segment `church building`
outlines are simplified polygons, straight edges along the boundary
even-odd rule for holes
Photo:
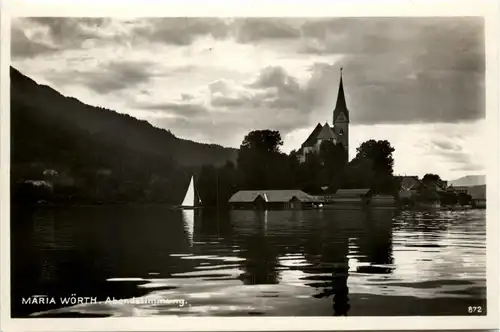
[[[332,126],[330,126],[327,121],[323,126],[319,122],[317,125],[298,151],[299,153],[299,158],[300,162],[305,162],[307,154],[312,153],[319,153],[322,142],[326,141],[330,141],[335,144],[342,144],[346,151],[349,152],[349,113],[346,104],[343,85],[342,74],[342,70],[341,68],[339,86],[336,106],[333,112]]]

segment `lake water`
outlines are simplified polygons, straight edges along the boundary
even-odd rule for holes
[[[137,316],[171,315],[211,316],[286,315],[323,316],[340,315],[369,316],[426,315],[469,315],[470,307],[475,307],[473,314],[486,314],[486,230],[484,210],[420,212],[381,210],[225,211],[195,210],[186,213],[156,206],[133,207],[86,207],[62,209],[45,208],[29,212],[13,213],[12,242],[12,317]],[[82,304],[61,303],[79,297],[88,297]],[[33,300],[35,295],[46,295],[45,300]]]

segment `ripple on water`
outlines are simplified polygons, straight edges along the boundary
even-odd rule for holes
[[[349,296],[354,299],[391,299],[402,297],[417,299],[441,299],[453,307],[457,300],[470,299],[484,300],[486,279],[485,212],[451,211],[419,212],[405,211],[398,215],[391,211],[305,211],[269,211],[264,214],[257,211],[232,211],[227,219],[216,220],[210,216],[195,220],[192,243],[185,236],[182,220],[172,216],[169,223],[164,223],[166,211],[161,216],[149,215],[151,222],[142,214],[140,219],[127,219],[126,213],[114,229],[122,229],[120,234],[106,234],[105,222],[92,224],[92,232],[82,223],[81,239],[62,241],[61,251],[57,253],[57,243],[50,244],[51,250],[41,251],[41,245],[34,243],[33,248],[59,268],[49,272],[56,274],[62,271],[77,283],[91,290],[104,287],[84,278],[85,272],[91,272],[99,282],[106,281],[101,297],[110,295],[125,298],[152,296],[164,299],[185,299],[189,305],[181,307],[164,304],[116,305],[92,304],[56,309],[49,314],[60,315],[72,313],[120,316],[163,315],[265,315],[275,313],[290,314],[310,310],[332,315],[332,294],[347,287]],[[95,253],[91,262],[79,261],[80,252]],[[36,280],[31,280],[38,293],[43,293],[43,286]],[[143,245],[132,248],[125,244],[142,239]],[[399,312],[400,308],[386,307],[384,315]],[[356,315],[361,305],[353,299],[351,308]],[[103,233],[102,237],[89,242],[85,236]],[[49,232],[45,229],[40,240],[45,247]],[[72,260],[76,260],[75,273],[65,266]],[[68,246],[73,242],[76,255],[69,256]],[[375,300],[367,300],[362,304],[380,306]],[[119,237],[111,249],[108,238]],[[77,247],[85,242],[93,248]]]

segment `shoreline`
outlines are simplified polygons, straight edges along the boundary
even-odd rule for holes
[[[408,207],[404,207],[396,205],[375,205],[359,206],[354,204],[350,205],[338,204],[332,204],[330,205],[326,205],[320,208],[288,209],[267,209],[267,211],[280,210],[299,210],[303,211],[310,210],[385,210],[414,211],[461,211],[482,210],[486,210],[486,207],[462,206],[425,206],[427,205]],[[82,204],[42,203],[27,204],[19,203],[11,203],[11,207],[18,208],[47,209],[50,208],[83,208],[116,207],[158,207],[167,208],[173,210],[177,209],[175,204],[161,203],[156,203],[152,202],[148,203],[128,202],[130,203],[80,203]],[[248,211],[253,210],[257,211],[257,209],[234,209],[227,206],[222,207],[210,206],[198,207],[198,209],[209,210],[242,211],[246,210]]]

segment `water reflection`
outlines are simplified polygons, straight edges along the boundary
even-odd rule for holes
[[[174,211],[160,207],[107,207],[52,210],[46,209],[24,213],[14,213],[12,244],[12,308],[15,316],[22,317],[34,311],[43,311],[54,307],[48,306],[35,308],[21,305],[21,298],[37,294],[63,296],[76,293],[81,296],[127,298],[149,295],[166,298],[188,297],[190,305],[183,308],[146,307],[148,314],[254,314],[292,314],[283,308],[294,305],[309,308],[330,306],[321,314],[346,315],[357,309],[353,294],[437,296],[454,292],[457,296],[473,283],[482,284],[485,278],[484,215],[477,212],[454,214],[446,213],[405,212],[400,214],[390,210],[338,210],[232,211],[198,210]],[[459,275],[468,281],[465,285],[449,281]],[[440,287],[417,286],[426,282],[440,282]],[[472,261],[481,263],[473,267]]]
[[[386,210],[370,210],[364,215],[362,228],[364,232],[359,232],[355,240],[357,247],[357,255],[359,262],[367,264],[356,267],[356,272],[363,273],[387,274],[392,272],[394,268],[393,264],[392,249],[392,231],[394,212]]]
[[[185,233],[189,244],[192,248],[194,240],[195,222],[195,218],[199,216],[201,211],[192,209],[193,210],[182,210],[182,218],[183,220]]]
[[[285,268],[298,268],[307,275],[302,278],[305,284],[318,290],[313,296],[317,298],[332,297],[334,315],[346,315],[350,307],[348,296],[349,290],[347,283],[349,272],[349,257],[358,257],[358,262],[367,264],[358,266],[356,271],[362,273],[390,273],[393,269],[392,246],[392,220],[395,212],[389,210],[373,211],[350,210],[342,211],[329,211],[232,211],[231,216],[236,236],[241,239],[242,249],[241,257],[244,258],[241,278],[245,284],[272,284],[280,282],[279,270],[279,257],[289,254],[302,254],[305,259],[305,264]],[[355,245],[350,253],[350,242],[353,238]],[[308,218],[304,221],[304,213]]]
[[[332,296],[333,308],[333,314],[337,316],[345,316],[350,308],[348,295],[349,289],[347,284],[349,267],[348,261],[349,247],[349,239],[353,229],[344,226],[351,221],[341,219],[343,215],[333,214],[327,220],[328,224],[324,232],[321,232],[321,244],[319,260],[319,266],[324,274],[317,275],[315,279],[321,281],[308,285],[322,289],[320,293],[313,295],[318,298],[328,296]],[[304,249],[308,250],[307,245]]]
[[[107,297],[126,298],[142,296],[148,291],[138,286],[147,282],[141,278],[147,278],[153,273],[166,276],[176,272],[191,270],[194,266],[193,262],[173,259],[169,254],[173,252],[190,253],[189,240],[184,234],[180,211],[164,215],[165,210],[134,208],[79,208],[58,210],[44,209],[37,211],[28,218],[22,214],[14,215],[13,221],[17,221],[17,217],[25,219],[23,224],[16,227],[12,235],[12,287],[13,297],[12,304],[13,312],[24,314],[34,308],[21,304],[21,298],[28,298],[33,295],[47,295],[58,298],[72,295],[94,297],[104,301]],[[129,279],[129,282],[109,282],[108,279]]]
[[[243,260],[241,266],[243,273],[239,276],[245,285],[262,284],[277,284],[279,279],[279,274],[277,269],[279,252],[277,247],[273,245],[273,238],[272,233],[268,235],[268,217],[269,211],[249,211],[245,213],[253,214],[252,219],[256,221],[253,224],[254,230],[248,234],[243,233],[237,234],[240,238],[239,244],[241,249],[240,256]],[[234,220],[247,220],[244,215],[240,215]],[[237,211],[233,216],[237,215]]]

